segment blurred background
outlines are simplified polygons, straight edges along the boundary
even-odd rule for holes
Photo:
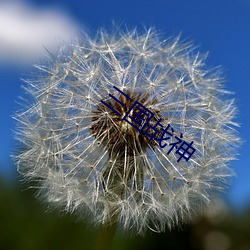
[[[236,121],[240,123],[239,133],[243,143],[239,150],[238,159],[231,164],[237,175],[231,182],[230,188],[221,196],[221,203],[206,214],[190,224],[186,224],[179,228],[160,234],[149,232],[143,237],[127,235],[117,231],[111,249],[184,249],[225,250],[229,249],[242,250],[250,250],[250,168],[249,164],[250,146],[248,142],[250,138],[249,128],[250,122],[249,100],[250,94],[250,0],[128,0],[124,1],[114,0],[98,0],[78,1],[54,0],[6,1],[0,0],[0,148],[0,250],[25,249],[93,249],[98,229],[79,221],[72,215],[63,216],[55,212],[47,211],[46,207],[34,198],[34,191],[30,190],[21,179],[12,163],[10,155],[17,150],[14,137],[15,122],[12,118],[14,112],[20,108],[17,97],[22,96],[22,78],[29,78],[30,74],[36,71],[32,65],[39,64],[47,55],[47,50],[55,53],[61,43],[71,43],[81,28],[93,36],[100,27],[111,28],[113,22],[119,26],[131,28],[137,26],[139,30],[152,26],[161,32],[165,38],[181,34],[182,39],[193,41],[200,51],[205,53],[209,51],[207,63],[210,67],[222,65],[226,81],[224,86],[228,90],[233,91],[239,111]]]

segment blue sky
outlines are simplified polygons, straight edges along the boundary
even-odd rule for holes
[[[15,143],[13,137],[13,131],[15,127],[15,122],[11,117],[18,107],[17,102],[18,96],[22,95],[21,78],[29,75],[29,72],[34,71],[31,65],[39,60],[46,53],[43,47],[45,45],[52,49],[59,43],[55,36],[59,37],[63,40],[69,41],[79,26],[94,35],[96,30],[101,27],[110,28],[113,20],[116,24],[127,25],[130,29],[136,26],[140,28],[153,26],[167,37],[181,33],[182,38],[193,41],[201,52],[209,52],[207,63],[210,67],[221,65],[226,79],[225,88],[234,92],[239,112],[237,120],[241,125],[239,132],[244,143],[240,149],[238,160],[233,162],[232,166],[237,174],[236,178],[232,179],[232,185],[226,197],[234,207],[241,208],[250,203],[250,168],[249,164],[250,148],[249,144],[250,134],[248,129],[250,125],[249,105],[250,93],[250,0],[129,0],[123,1],[115,0],[67,1],[32,0],[28,1],[7,1],[12,4],[0,3],[0,82],[1,86],[0,99],[1,128],[0,133],[1,142],[0,147],[0,175],[9,180],[15,180],[15,168],[11,166],[10,154],[15,148]]]

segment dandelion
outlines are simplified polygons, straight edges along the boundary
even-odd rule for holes
[[[18,170],[27,180],[35,181],[39,196],[50,204],[64,211],[91,218],[95,223],[100,224],[117,222],[121,228],[128,229],[133,228],[139,233],[148,228],[162,232],[166,226],[170,228],[192,218],[214,203],[217,191],[222,191],[226,185],[228,178],[234,174],[227,164],[235,158],[235,148],[239,139],[234,127],[238,125],[233,121],[236,111],[234,103],[227,91],[223,90],[223,80],[218,69],[207,70],[204,64],[205,56],[196,52],[192,44],[179,42],[179,38],[162,40],[156,30],[148,29],[143,35],[135,30],[123,32],[119,31],[112,34],[101,30],[94,40],[85,33],[80,41],[63,49],[44,66],[36,66],[41,74],[33,80],[26,80],[25,88],[32,100],[14,117],[18,120],[19,128],[16,133],[24,149],[16,158]],[[140,132],[135,128],[133,118],[139,114],[133,105],[136,101],[154,116]],[[176,137],[191,143],[195,151],[189,159],[180,159],[181,150],[177,155]],[[171,137],[162,142],[162,148],[159,141],[162,136],[166,137],[162,130],[171,125]],[[152,130],[158,121],[160,126]],[[146,110],[142,118],[147,117]],[[122,119],[127,114],[128,120]]]

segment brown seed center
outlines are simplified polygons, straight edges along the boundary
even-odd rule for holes
[[[124,95],[119,93],[115,98],[109,97],[98,104],[97,109],[93,113],[91,132],[99,142],[101,144],[108,149],[110,158],[125,158],[125,148],[129,149],[127,154],[133,156],[144,153],[148,147],[154,147],[157,143],[149,136],[143,133],[147,132],[152,137],[155,131],[152,128],[148,129],[151,125],[153,128],[160,118],[160,112],[153,108],[153,105],[157,103],[157,99],[151,99],[148,93],[143,94],[129,91],[124,91],[126,96],[130,97],[130,99],[126,98]],[[159,131],[159,127],[155,129]],[[137,105],[134,104],[137,100]],[[156,136],[159,137],[159,132]]]

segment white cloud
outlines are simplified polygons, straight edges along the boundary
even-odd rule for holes
[[[8,3],[0,3],[0,64],[8,62],[12,62],[25,63],[37,60],[46,53],[44,47],[45,47],[52,51],[62,42],[70,42],[76,31],[76,25],[63,13],[55,9],[45,10],[40,10],[33,7],[33,8],[21,2]]]

